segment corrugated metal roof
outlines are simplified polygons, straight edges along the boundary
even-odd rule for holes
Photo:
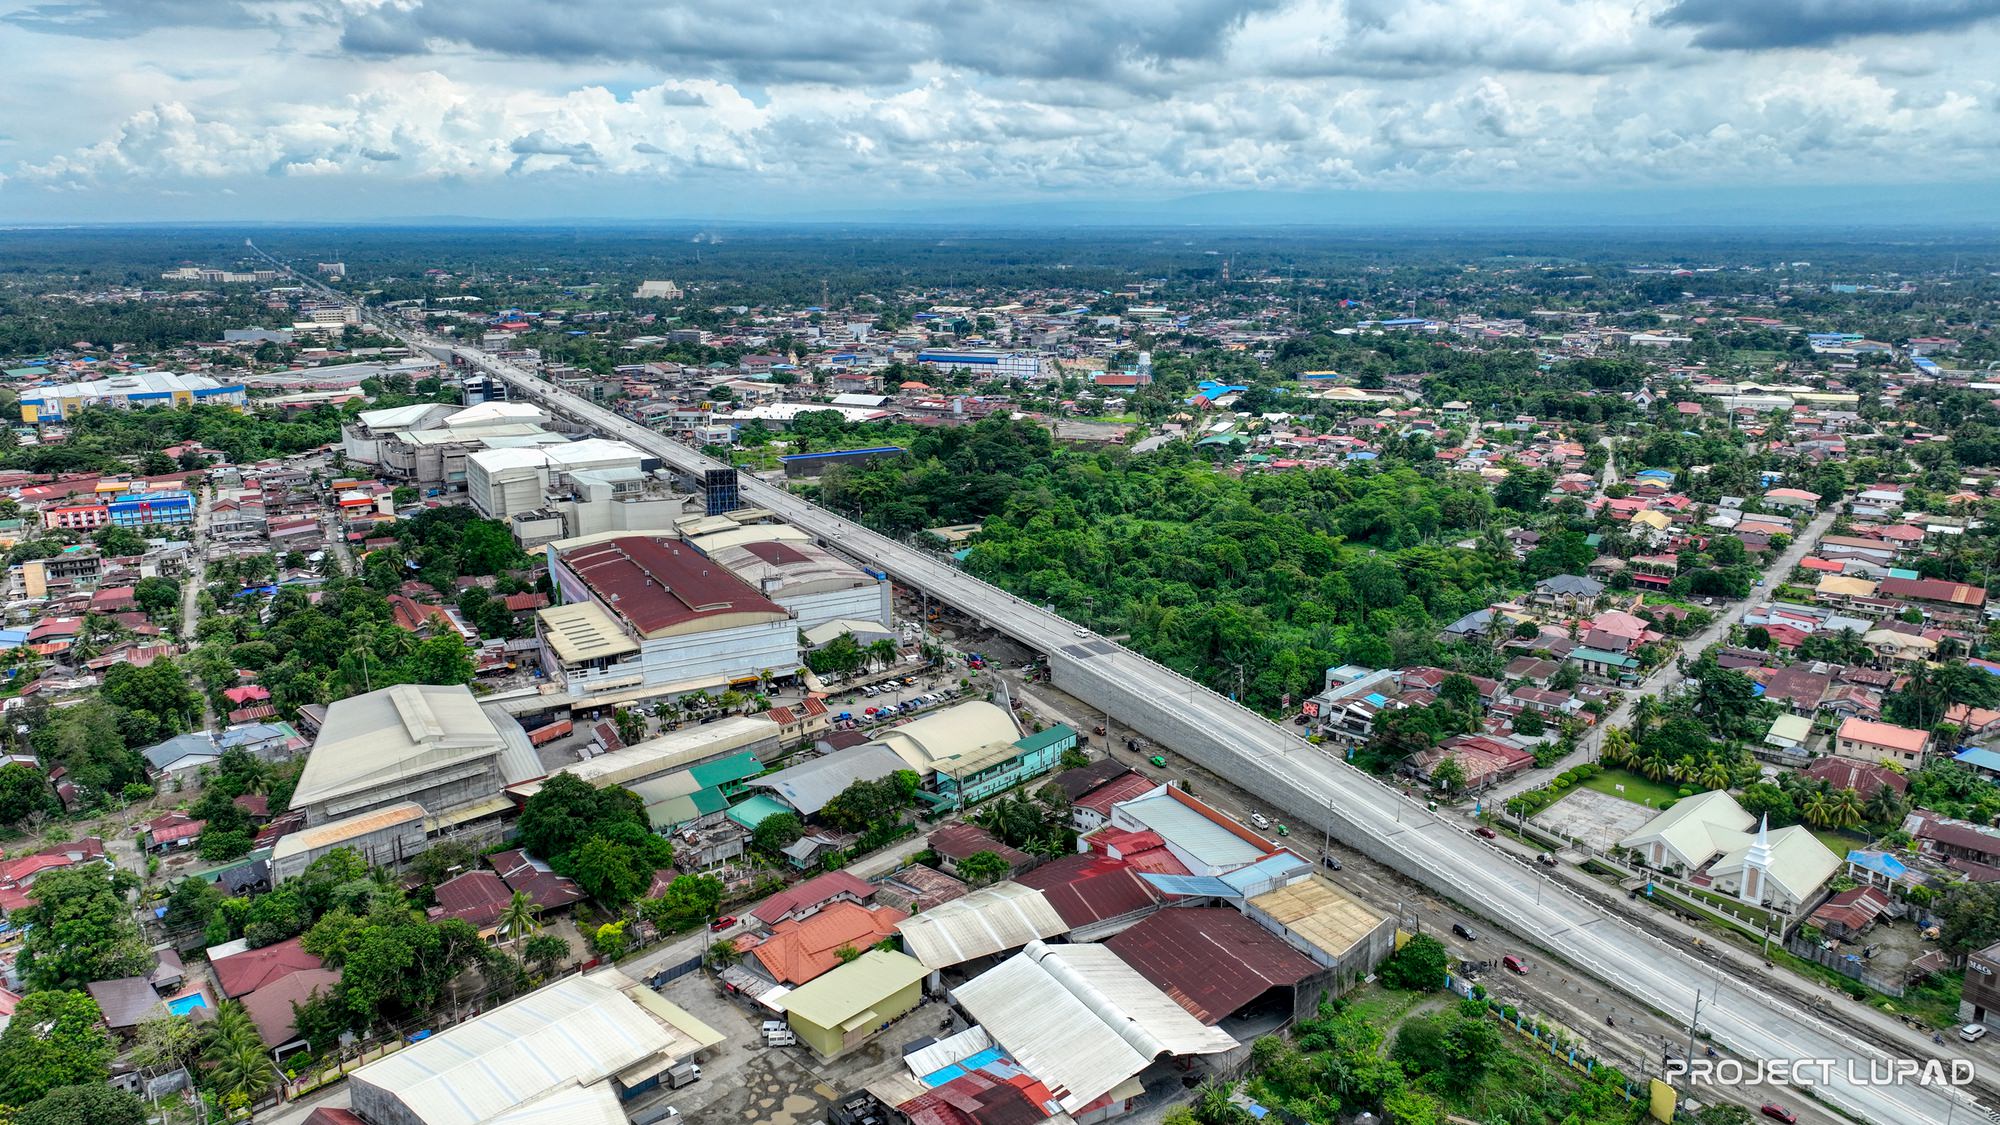
[[[1232,898],[1236,895],[1235,889],[1219,877],[1208,876],[1142,873],[1141,877],[1163,893],[1172,896]]]
[[[784,1010],[818,1027],[837,1028],[857,1015],[867,1013],[890,996],[925,977],[927,969],[910,957],[901,953],[870,949],[860,957],[823,974],[807,984],[792,989],[783,999]]]
[[[1267,853],[1205,817],[1199,812],[1163,793],[1159,796],[1139,799],[1118,806],[1119,811],[1194,857],[1198,862],[1213,868],[1228,869],[1255,862]]]
[[[615,971],[565,979],[358,1069],[350,1078],[396,1096],[424,1125],[484,1125],[501,1122],[595,1123],[604,1096],[616,1111],[616,1097],[601,1082],[636,1062],[669,1048],[674,1037],[626,995],[617,982],[630,980]],[[543,1110],[561,1109],[569,1116],[551,1116]],[[601,1095],[577,1087],[601,1088]]]
[[[1251,865],[1224,874],[1219,877],[1241,897],[1252,897],[1282,886],[1313,870],[1313,864],[1288,850],[1281,850]]]
[[[1249,899],[1249,904],[1307,942],[1337,959],[1382,925],[1384,918],[1346,895],[1328,881],[1314,876]]]
[[[1046,1084],[1066,1112],[1075,1112],[1147,1067],[1162,1053],[1215,1053],[1236,1047],[1233,1037],[1200,1026],[1166,996],[1099,946],[1050,947],[1036,942],[1025,951],[952,991],[954,997],[1023,1068]]]
[[[898,924],[906,947],[927,969],[938,969],[1023,946],[1032,941],[1066,933],[1069,927],[1040,891],[1010,881],[979,890]]]
[[[1120,957],[1206,1024],[1217,1023],[1272,988],[1295,984],[1318,973],[1318,966],[1233,908],[1170,909],[1152,915],[1106,942]]]
[[[904,1062],[914,1076],[928,1075],[976,1055],[994,1046],[993,1040],[983,1027],[977,1025],[904,1056]]]

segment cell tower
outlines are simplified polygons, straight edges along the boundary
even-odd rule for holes
[[[1225,257],[1221,272],[1220,278],[1223,285],[1229,284],[1230,280],[1230,274],[1231,258]]]
[[[831,311],[830,307],[828,283],[826,279],[822,277],[821,290],[820,306],[823,311]]]

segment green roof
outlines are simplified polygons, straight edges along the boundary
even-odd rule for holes
[[[729,812],[729,819],[754,830],[765,818],[780,813],[792,813],[790,806],[767,794],[760,793],[734,806]]]
[[[1015,742],[1015,747],[1024,752],[1031,752],[1049,747],[1065,740],[1076,738],[1078,732],[1064,724],[1057,724],[1037,734],[1030,735]]]
[[[728,801],[718,788],[708,787],[683,795],[673,797],[651,804],[646,808],[652,827],[670,829],[728,808]]]
[[[693,767],[688,771],[700,786],[709,787],[757,776],[763,772],[764,766],[753,752],[745,751]]]
[[[1638,661],[1629,655],[1585,647],[1579,647],[1571,650],[1570,657],[1580,661],[1603,664],[1620,667],[1636,667]]]
[[[868,1011],[903,989],[924,979],[928,972],[922,963],[904,953],[872,949],[855,960],[835,968],[786,994],[782,1000],[785,1010],[818,1027],[836,1028],[856,1016]]]

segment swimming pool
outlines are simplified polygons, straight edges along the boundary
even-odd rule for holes
[[[208,1007],[205,995],[196,993],[167,1001],[167,1008],[175,1015],[186,1016],[196,1009],[203,1009]]]

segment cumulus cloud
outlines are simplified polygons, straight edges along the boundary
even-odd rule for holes
[[[2000,16],[2000,0],[1723,0],[1678,0],[1657,18],[1662,26],[1696,28],[1693,43],[1704,48],[1742,50],[1829,45],[1864,36],[1903,36],[1956,29]]]
[[[272,178],[349,178],[373,186],[484,183],[637,184],[715,188],[728,199],[789,190],[801,196],[1011,198],[1023,194],[1155,195],[1220,189],[1451,188],[1842,182],[1921,167],[1940,179],[1995,179],[2000,89],[1977,61],[1994,56],[2000,29],[1982,22],[2000,0],[1773,0],[1729,6],[1718,0],[1158,0],[1139,19],[1123,0],[1019,0],[1006,6],[863,0],[814,14],[755,0],[446,3],[442,0],[47,1],[5,17],[38,43],[52,114],[23,123],[12,180],[56,190],[215,188]],[[63,38],[90,37],[104,56],[73,64]],[[168,65],[211,48],[215,64],[194,75]],[[119,19],[153,29],[146,38],[119,42]]]

